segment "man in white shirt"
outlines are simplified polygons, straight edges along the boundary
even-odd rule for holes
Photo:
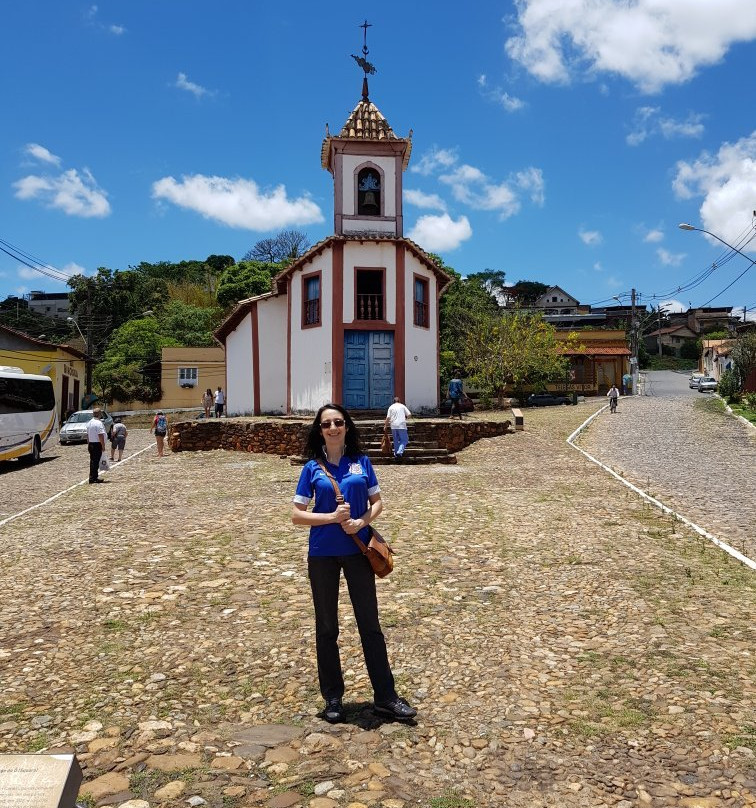
[[[411,412],[401,401],[399,397],[394,397],[394,403],[389,407],[385,423],[385,428],[391,427],[394,457],[399,459],[403,456],[405,449],[409,442],[406,419],[411,416]]]
[[[216,392],[214,397],[215,409],[215,417],[220,418],[223,412],[225,401],[225,397],[221,387],[219,386]]]
[[[105,481],[99,479],[99,465],[101,457],[105,449],[105,440],[106,432],[103,424],[101,420],[102,412],[100,408],[95,407],[93,410],[93,416],[87,424],[87,433],[88,449],[90,457],[89,484],[100,483]]]

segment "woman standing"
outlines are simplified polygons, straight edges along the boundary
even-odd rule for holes
[[[214,401],[213,392],[212,394],[211,388],[207,388],[205,393],[203,394],[201,402],[204,409],[204,416],[206,420],[210,418],[210,414]]]
[[[153,426],[151,430],[154,434],[156,438],[157,452],[158,457],[164,457],[164,441],[167,434],[168,426],[167,418],[163,412],[159,410],[156,415],[153,422]]]
[[[302,470],[294,499],[292,518],[293,524],[309,526],[308,572],[313,598],[316,627],[316,649],[320,690],[326,703],[323,717],[330,723],[344,722],[345,716],[342,700],[345,690],[338,645],[338,601],[340,574],[343,569],[362,644],[365,661],[374,693],[374,710],[391,718],[406,719],[414,717],[418,712],[397,695],[378,615],[375,576],[368,561],[352,538],[356,534],[366,545],[369,540],[369,524],[381,514],[383,508],[378,482],[370,460],[360,450],[357,428],[347,411],[339,405],[330,403],[320,408],[315,417],[306,442],[305,453],[309,459]],[[337,504],[336,493],[326,471],[336,480],[344,498],[343,504]],[[314,496],[315,502],[312,512],[306,509]]]

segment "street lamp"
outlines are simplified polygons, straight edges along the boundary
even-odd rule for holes
[[[87,397],[91,396],[92,388],[92,362],[89,342],[83,333],[77,321],[74,317],[68,316],[67,321],[74,324],[82,339],[84,341],[86,353],[85,364],[85,384]]]

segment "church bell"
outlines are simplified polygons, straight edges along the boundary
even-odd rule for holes
[[[365,214],[368,215],[378,215],[380,211],[376,195],[373,191],[367,191],[365,193],[362,207]]]

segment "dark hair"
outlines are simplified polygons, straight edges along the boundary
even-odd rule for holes
[[[322,413],[327,409],[332,409],[341,413],[345,421],[346,430],[345,439],[345,455],[356,460],[362,452],[357,428],[353,420],[345,408],[338,404],[332,403],[327,403],[318,410],[308,433],[305,443],[303,453],[308,459],[322,459],[323,455],[322,449],[325,444],[320,425]]]

